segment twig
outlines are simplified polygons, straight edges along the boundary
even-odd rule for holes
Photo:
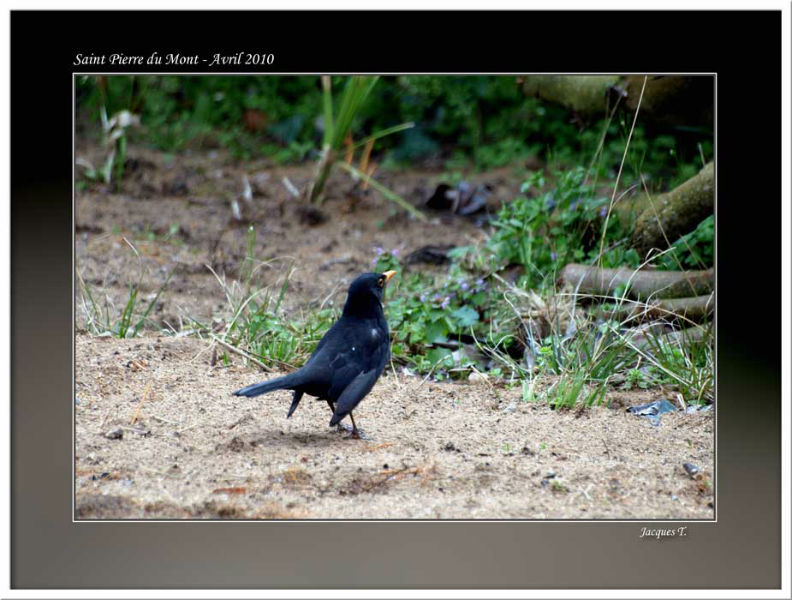
[[[299,198],[300,194],[298,189],[294,185],[287,176],[283,176],[282,181],[284,186],[291,195],[295,198]]]
[[[369,452],[393,446],[395,442],[385,442],[380,444],[372,446],[370,445],[365,446],[365,450]]]
[[[134,425],[138,421],[140,414],[141,408],[148,398],[150,393],[151,385],[150,380],[145,389],[142,397],[140,401],[136,407],[131,420],[130,421],[130,425]]]
[[[337,162],[338,166],[363,180],[365,184],[369,185],[379,192],[389,200],[399,205],[410,214],[423,221],[428,221],[428,218],[420,211],[414,207],[401,197],[384,186],[375,180],[369,175],[343,162]]]
[[[214,344],[209,344],[211,345],[201,348],[199,351],[195,356],[187,362],[192,363],[196,361],[199,357],[210,349],[215,350],[215,348]],[[199,331],[193,331],[197,333]]]
[[[610,457],[610,450],[604,438],[601,438],[601,440],[605,448],[606,455],[609,457]]]
[[[402,385],[399,381],[397,372],[396,372],[392,356],[391,357],[389,361],[389,362],[394,379],[395,385],[396,383],[397,390],[401,391],[402,387]]]
[[[272,372],[272,369],[259,360],[255,358],[248,353],[226,342],[215,335],[211,334],[210,336],[213,340],[226,348],[231,351],[244,357],[268,372]]]
[[[417,474],[421,472],[421,469],[417,467],[406,467],[399,469],[391,469],[382,471],[380,474],[385,476],[375,481],[370,481],[367,485],[363,486],[365,491],[369,491],[389,481],[397,479],[409,474]]]
[[[237,221],[242,221],[242,216],[241,211],[238,203],[236,199],[232,199],[230,203],[232,211],[233,217]]]
[[[123,241],[130,247],[138,258],[140,258],[140,254],[136,247],[124,236],[121,236]]]
[[[243,188],[242,197],[248,204],[252,204],[253,197],[252,190],[247,175],[243,174]]]
[[[155,415],[151,415],[151,418],[155,419],[162,422],[172,425],[176,425],[178,426],[182,424],[182,423],[174,421]]]
[[[178,430],[176,431],[180,434],[188,430],[193,428],[199,424],[199,421],[196,421],[196,422],[188,426]]]
[[[110,407],[105,413],[100,424],[100,429],[103,429],[105,426],[108,418],[114,407]]]
[[[648,77],[645,76],[633,120],[617,175],[617,176],[610,202],[603,226],[599,252],[597,260],[597,265],[601,264],[603,253],[605,238],[609,222],[610,216],[614,203],[623,168],[630,145],[631,140],[635,127]]]

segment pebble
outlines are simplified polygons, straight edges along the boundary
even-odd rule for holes
[[[116,428],[105,433],[105,437],[109,439],[122,439],[123,437],[123,430],[120,428]]]
[[[688,475],[693,478],[700,470],[700,468],[692,463],[687,462],[683,464],[683,467]]]

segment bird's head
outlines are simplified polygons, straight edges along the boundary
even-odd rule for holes
[[[395,275],[396,271],[391,270],[383,273],[364,273],[357,277],[350,285],[344,311],[353,310],[361,316],[368,313],[369,309],[381,306],[385,288],[389,280]]]

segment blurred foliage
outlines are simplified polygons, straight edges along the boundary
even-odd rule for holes
[[[524,95],[514,76],[383,76],[357,115],[353,130],[363,135],[407,121],[414,121],[417,127],[378,141],[375,151],[385,155],[380,162],[393,168],[430,161],[447,169],[463,167],[485,170],[509,165],[535,156],[557,166],[585,163],[596,153],[606,128],[605,142],[595,168],[603,178],[613,179],[621,161],[631,121],[627,113],[619,113],[610,123],[603,118],[586,124],[564,107]],[[109,115],[125,109],[140,113],[144,129],[136,138],[168,152],[194,147],[221,147],[229,149],[236,158],[247,159],[264,156],[280,163],[316,158],[323,134],[321,78],[313,76],[104,76],[104,96],[97,77],[83,76],[77,80],[77,105],[86,120],[79,121],[87,133],[98,122],[103,98]],[[712,129],[649,132],[639,123],[632,139],[625,174],[643,173],[650,187],[670,188],[696,173],[703,159],[712,158]],[[334,76],[333,87],[341,85],[346,77]]]
[[[700,222],[696,229],[689,233],[682,236],[672,244],[670,251],[662,256],[658,262],[659,268],[668,270],[701,269],[711,268],[714,264],[714,215],[710,215]]]
[[[495,231],[486,244],[494,260],[493,268],[514,263],[525,268],[524,283],[532,288],[547,281],[547,277],[569,263],[596,262],[610,198],[595,194],[594,186],[586,180],[585,171],[581,166],[564,171],[557,171],[553,174],[554,182],[549,186],[544,173],[534,173],[522,186],[523,194],[501,208],[493,224]],[[616,214],[612,213],[605,236],[606,251],[602,257],[601,266],[612,267],[623,265],[638,266],[639,256],[633,249],[625,248],[623,242],[629,233]]]

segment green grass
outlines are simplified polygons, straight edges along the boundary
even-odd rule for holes
[[[290,280],[294,270],[294,265],[289,266],[277,284],[266,286],[259,283],[261,269],[272,264],[257,260],[255,253],[257,233],[252,225],[246,235],[246,256],[239,270],[240,278],[229,280],[211,270],[226,299],[226,316],[220,329],[191,317],[191,326],[197,335],[208,338],[218,343],[226,350],[238,353],[266,368],[289,369],[301,366],[310,355],[326,331],[340,315],[335,308],[326,306],[308,306],[297,314],[289,313],[283,308],[283,301],[289,291]]]
[[[80,307],[82,311],[86,329],[96,335],[109,335],[123,339],[137,336],[147,323],[148,318],[171,279],[173,272],[169,273],[165,280],[148,303],[141,302],[139,295],[141,287],[141,282],[129,283],[128,288],[128,294],[123,307],[116,306],[108,294],[103,292],[103,297],[99,299],[99,292],[86,283],[78,270],[77,274],[80,292]]]
[[[675,338],[647,333],[647,347],[637,351],[649,367],[651,383],[672,386],[677,389],[687,403],[699,404],[714,400],[714,355],[713,351],[714,333],[711,325],[685,329]],[[693,336],[694,331],[700,335]]]

